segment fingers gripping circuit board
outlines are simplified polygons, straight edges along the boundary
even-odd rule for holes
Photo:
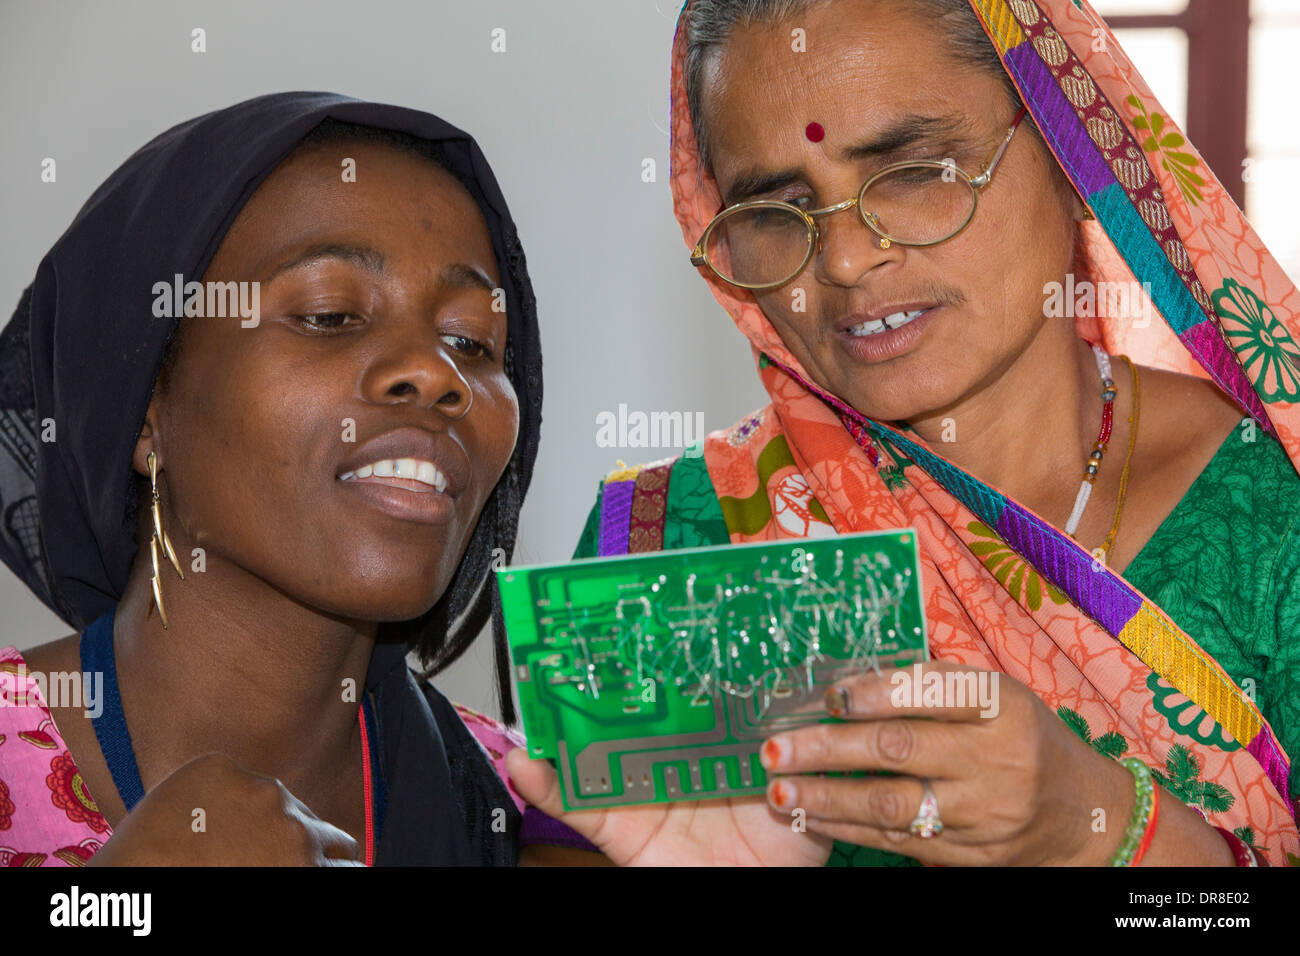
[[[782,730],[830,719],[823,708],[823,692],[836,680],[865,669],[897,667],[928,659],[915,533],[908,529],[788,542],[697,548],[497,571],[530,756],[556,762],[566,809],[763,793],[767,779],[757,757],[762,740]]]

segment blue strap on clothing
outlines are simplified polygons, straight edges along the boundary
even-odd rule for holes
[[[97,739],[115,785],[128,814],[145,794],[121,700],[116,670],[113,637],[114,611],[110,610],[94,622],[83,632],[80,642],[81,669],[84,674],[103,673],[103,704],[100,715],[92,719]],[[386,812],[387,785],[380,753],[382,746],[381,729],[368,692],[362,695],[363,713],[372,742],[371,753],[375,830],[377,841]]]
[[[114,611],[110,610],[91,624],[82,634],[80,642],[81,669],[84,674],[103,673],[103,704],[100,715],[92,719],[94,729],[115,785],[128,814],[145,794],[121,702],[116,671],[113,638]]]

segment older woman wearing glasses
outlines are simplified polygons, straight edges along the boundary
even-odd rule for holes
[[[931,662],[918,674],[869,673],[839,682],[826,696],[827,721],[765,740],[768,821],[752,815],[742,827],[757,839],[803,810],[811,840],[841,864],[1283,865],[1300,861],[1291,759],[1300,747],[1300,325],[1300,296],[1085,1],[1057,0],[691,0],[681,14],[673,58],[673,200],[694,264],[750,343],[771,404],[677,457],[608,475],[576,556],[910,527],[917,531]],[[898,692],[900,681],[961,669],[999,678],[996,709]],[[692,809],[682,802],[663,809],[566,815],[572,826],[593,834],[622,812],[657,813],[667,822]],[[1138,313],[1106,309],[1105,283],[1142,289]],[[548,810],[545,773],[515,758],[524,788]],[[1048,301],[1062,287],[1084,290],[1062,319]],[[774,843],[772,857],[818,858]]]

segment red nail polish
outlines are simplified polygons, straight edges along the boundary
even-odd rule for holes
[[[783,783],[778,781],[772,788],[772,796],[775,803],[779,806],[784,806],[787,801],[786,789]]]
[[[830,687],[825,694],[825,706],[829,715],[836,717],[843,717],[848,711],[848,693],[841,687]]]
[[[777,767],[780,757],[780,749],[772,740],[768,740],[763,746],[763,755],[766,759],[768,768]]]

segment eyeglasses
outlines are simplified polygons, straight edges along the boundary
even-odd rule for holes
[[[759,200],[738,203],[723,210],[709,223],[691,255],[692,265],[706,266],[727,283],[751,290],[766,290],[785,284],[803,271],[822,243],[818,218],[856,206],[864,224],[878,235],[881,250],[895,244],[918,247],[933,246],[952,238],[965,229],[976,213],[979,193],[988,186],[1028,108],[1022,107],[996,150],[977,176],[971,176],[950,161],[922,160],[894,163],[871,175],[854,198],[821,209],[807,210],[780,200]]]

